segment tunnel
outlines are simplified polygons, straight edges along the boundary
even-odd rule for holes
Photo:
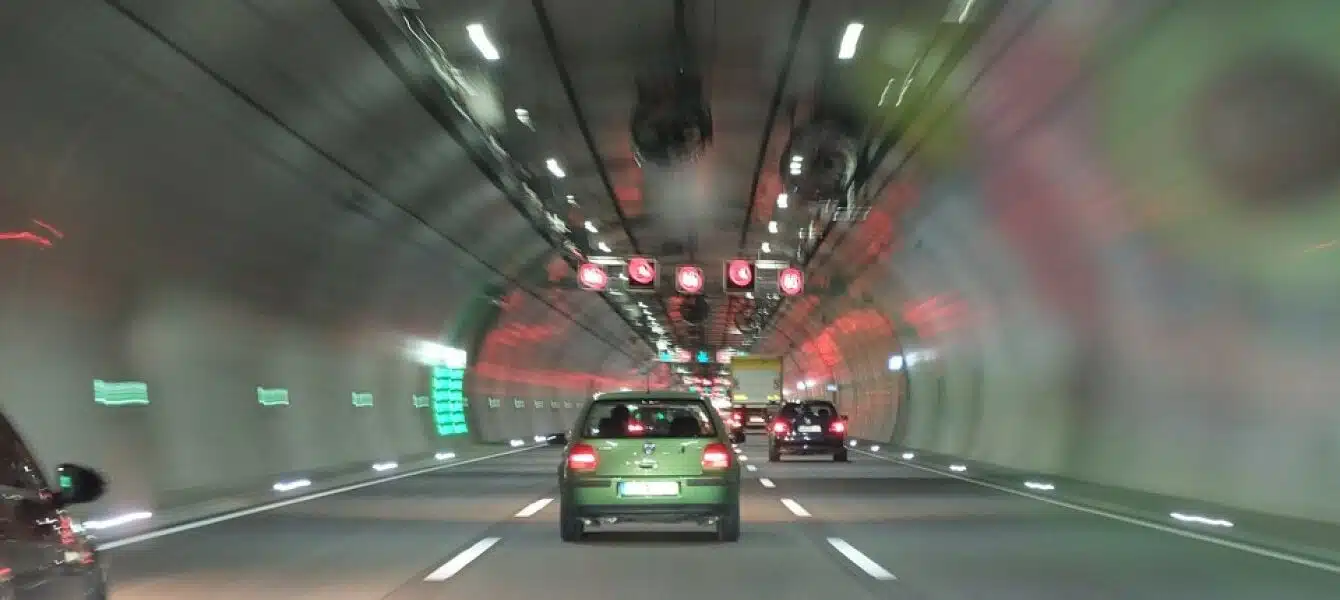
[[[1340,90],[1339,9],[1306,0],[901,0],[210,0],[16,0],[0,3],[0,397],[11,464],[87,465],[107,481],[101,498],[67,509],[92,545],[112,598],[387,598],[624,596],[1098,599],[1334,599],[1340,589],[1340,301]],[[687,389],[686,377],[729,375],[733,356],[779,359],[778,396],[829,401],[847,418],[850,462],[766,460],[766,431],[741,444],[743,536],[732,546],[674,531],[563,545],[558,536],[555,474],[565,459],[555,440],[603,393]],[[732,291],[727,262],[748,261],[754,280]],[[680,266],[701,268],[701,289],[687,291],[675,278]],[[647,259],[654,281],[629,280],[631,260]],[[799,289],[782,290],[781,269],[794,269]]]

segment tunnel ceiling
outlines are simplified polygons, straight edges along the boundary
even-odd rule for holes
[[[243,3],[218,4],[189,15],[171,3],[109,3],[103,19],[120,29],[107,39],[131,40],[186,84],[181,97],[290,170],[254,185],[275,190],[317,185],[328,205],[270,209],[271,235],[309,230],[314,211],[325,216],[320,236],[288,236],[286,243],[309,255],[314,280],[274,282],[251,296],[289,303],[327,290],[366,296],[366,305],[385,307],[385,320],[402,331],[446,335],[473,347],[495,328],[511,340],[534,340],[540,331],[586,333],[608,354],[595,364],[642,365],[660,347],[784,352],[824,323],[823,299],[872,292],[870,266],[898,242],[899,212],[915,197],[912,159],[891,150],[901,131],[921,112],[917,91],[940,84],[956,53],[979,29],[960,1],[811,3],[669,1],[573,5],[539,0],[378,2],[371,0],[335,0],[329,4],[287,4],[256,12]],[[691,159],[665,165],[632,139],[647,98],[684,97],[664,84],[687,80],[709,125]],[[658,258],[663,276],[657,294],[580,292],[574,278],[577,265],[601,255]],[[776,292],[775,271],[760,270],[757,294],[727,297],[722,288],[723,263],[730,258],[764,259],[808,269],[807,294],[785,300]],[[829,170],[848,178],[837,194],[787,170],[788,157],[809,156],[818,174],[834,148],[851,154]],[[672,272],[679,264],[699,264],[708,278],[698,307],[675,293]],[[852,56],[839,57],[843,32],[856,20],[864,26]],[[497,328],[441,322],[442,315],[488,315]],[[452,307],[435,305],[423,282],[450,292]],[[215,217],[236,220],[246,209],[219,203]],[[310,49],[295,52],[292,36],[278,31],[301,32]],[[475,28],[486,36],[498,55],[481,52]],[[276,240],[258,238],[239,248],[271,248]],[[351,315],[304,313],[334,323]],[[560,344],[542,353],[561,355]]]
[[[593,327],[631,345],[639,358],[657,342],[687,349],[755,349],[782,313],[782,339],[802,334],[812,306],[825,295],[844,295],[848,280],[890,246],[896,232],[883,200],[907,196],[897,179],[886,147],[917,105],[902,101],[914,72],[924,86],[948,60],[942,55],[973,32],[961,3],[932,0],[892,3],[848,2],[833,3],[713,2],[562,3],[524,0],[420,0],[402,11],[388,11],[399,27],[368,28],[362,33],[402,47],[430,41],[448,69],[419,67],[423,79],[456,79],[470,89],[456,101],[500,146],[509,170],[535,191],[533,202],[513,204],[550,238],[551,247],[526,250],[559,257],[535,283],[576,306]],[[697,159],[668,165],[638,159],[630,130],[640,82],[659,82],[675,71],[700,77],[703,103],[711,116],[710,137]],[[840,212],[782,178],[793,136],[808,123],[835,112],[845,116],[863,163],[850,187],[851,207],[876,207],[877,220]],[[660,260],[662,276],[657,295],[608,294],[603,308],[599,294],[573,291],[572,266],[594,255],[647,256]],[[767,259],[811,268],[809,296],[783,301],[765,270],[756,297],[726,297],[720,280],[724,261],[736,257]],[[691,302],[675,294],[672,273],[678,263],[704,267],[706,314],[690,320]],[[459,212],[460,229],[488,239],[498,258],[512,246],[491,227],[476,227]],[[849,22],[865,24],[856,54],[839,60],[840,39]],[[489,58],[472,38],[472,25],[483,31],[498,55]],[[828,256],[849,235],[861,250]],[[453,173],[454,182],[473,181],[482,195],[490,185],[479,178]],[[367,9],[352,0],[341,0],[346,13]],[[422,22],[421,32],[404,24]]]

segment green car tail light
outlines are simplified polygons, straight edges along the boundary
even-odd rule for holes
[[[714,442],[705,446],[701,460],[702,467],[705,471],[710,470],[723,470],[731,467],[731,451],[726,445],[719,442]]]
[[[570,470],[577,472],[586,472],[593,471],[597,468],[599,461],[598,455],[594,447],[588,444],[582,443],[574,444],[568,455],[567,465]]]

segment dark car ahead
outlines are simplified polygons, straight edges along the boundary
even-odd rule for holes
[[[762,430],[767,428],[770,416],[768,407],[764,406],[749,406],[743,408],[742,422],[745,428]]]
[[[63,509],[69,505],[96,500],[103,492],[103,479],[90,469],[64,463],[57,470],[58,487],[53,489],[25,443],[4,416],[0,414],[0,502],[3,506],[3,527],[0,531],[0,600],[104,600],[107,596],[105,576],[95,551],[86,538],[77,531],[72,519]]]
[[[722,411],[722,417],[729,430],[731,442],[734,444],[740,444],[746,442],[745,423],[746,417],[744,408],[734,408],[728,411]]]
[[[846,444],[847,420],[830,401],[811,400],[802,402],[784,404],[772,421],[769,430],[769,462],[779,462],[784,455],[832,455],[835,462],[846,462],[849,458]]]

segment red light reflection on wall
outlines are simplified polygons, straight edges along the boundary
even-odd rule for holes
[[[506,346],[514,346],[520,344],[535,344],[554,338],[567,329],[559,325],[516,323],[508,323],[488,332],[485,344],[495,343]]]
[[[64,233],[53,226],[42,220],[34,218],[30,221],[43,231],[39,232],[28,230],[0,231],[0,241],[8,241],[32,244],[45,248],[53,245],[52,238],[61,239],[65,237]]]
[[[30,232],[24,231],[22,232],[0,232],[0,241],[11,241],[31,243],[43,247],[52,247],[52,242],[47,238]]]
[[[850,336],[860,336],[863,340],[872,337],[886,337],[893,334],[889,321],[875,309],[862,309],[845,313],[826,326],[819,332],[801,344],[799,352],[793,354],[806,372],[823,373],[830,373],[837,369],[845,368],[844,357],[842,352],[843,338]],[[858,339],[845,343],[852,346],[860,344],[862,340]]]
[[[919,302],[904,302],[902,318],[918,331],[918,335],[926,337],[940,335],[967,325],[971,316],[967,303],[949,294],[940,294]]]

